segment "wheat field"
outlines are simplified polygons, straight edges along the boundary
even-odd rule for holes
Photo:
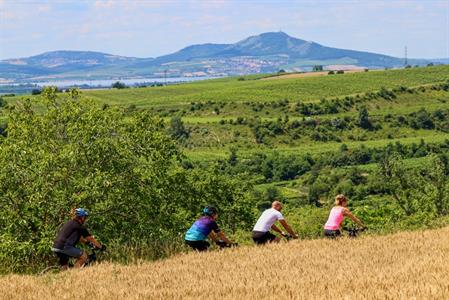
[[[143,262],[137,265],[125,266],[109,263],[105,263],[89,268],[42,276],[11,275],[0,278],[0,298],[5,299],[207,299],[449,299],[449,227],[441,229],[413,232],[405,232],[387,236],[363,237],[355,240],[343,239],[338,241],[320,240],[296,241],[259,247],[253,246],[206,253],[193,253],[181,254],[166,260],[154,262]]]

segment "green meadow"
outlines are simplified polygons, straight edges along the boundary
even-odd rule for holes
[[[361,147],[380,149],[397,142],[408,145],[421,143],[443,144],[448,138],[447,124],[440,120],[434,120],[436,125],[432,128],[421,128],[409,124],[418,111],[425,110],[430,117],[436,112],[443,112],[443,118],[449,109],[449,91],[442,89],[434,89],[435,85],[447,83],[449,79],[449,66],[434,66],[430,67],[342,74],[323,76],[267,80],[274,75],[267,74],[225,78],[158,87],[135,88],[83,91],[81,95],[101,105],[120,106],[128,110],[148,110],[164,119],[168,127],[172,118],[179,117],[188,135],[178,140],[188,160],[195,162],[226,160],[233,149],[240,159],[248,159],[259,153],[267,155],[278,152],[287,155],[321,155],[337,151],[343,144],[352,150]],[[370,120],[377,129],[366,130],[356,125],[361,106],[367,108]],[[321,107],[337,101],[346,101],[343,108],[339,107],[336,111],[318,111]],[[38,96],[5,97],[10,106],[27,97],[35,104]],[[315,113],[306,113],[297,108],[301,104],[314,104]],[[395,91],[392,98],[376,95],[382,90]],[[1,116],[2,122],[8,122],[4,111]],[[341,121],[349,125],[332,127]],[[42,107],[34,105],[36,110],[41,111]],[[293,124],[299,127],[292,129]]]

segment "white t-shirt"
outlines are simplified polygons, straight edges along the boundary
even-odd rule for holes
[[[266,232],[270,231],[271,228],[274,223],[278,220],[284,220],[283,216],[280,212],[273,208],[272,208],[265,210],[259,218],[253,229],[253,231]]]

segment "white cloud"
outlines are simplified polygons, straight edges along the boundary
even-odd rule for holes
[[[1,51],[10,51],[9,58],[22,50],[24,55],[39,53],[44,48],[70,48],[75,47],[134,56],[152,56],[166,53],[194,43],[204,43],[208,42],[229,43],[265,31],[276,31],[281,29],[294,36],[332,46],[391,53],[400,49],[406,40],[410,41],[410,48],[429,56],[433,53],[446,53],[447,33],[447,1],[383,1],[379,0],[347,1],[337,1],[235,0],[203,0],[153,1],[149,0],[43,1],[35,2],[15,0],[0,0],[0,42],[11,46]],[[27,38],[34,35],[33,44],[27,43]],[[432,47],[425,47],[426,41],[431,41]]]

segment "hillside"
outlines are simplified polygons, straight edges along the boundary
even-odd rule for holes
[[[127,57],[89,51],[54,51],[26,58],[15,58],[0,61],[0,79],[5,82],[24,82],[48,80],[79,79],[97,79],[151,77],[161,77],[167,72],[168,76],[176,77],[181,76],[222,76],[246,74],[277,72],[280,68],[292,71],[310,70],[315,64],[337,68],[342,65],[374,68],[399,67],[403,66],[403,59],[380,54],[328,47],[317,43],[292,37],[282,32],[268,32],[249,37],[233,44],[209,44],[191,45],[173,53],[155,58],[143,58]],[[410,64],[424,65],[431,61],[411,59]]]
[[[228,78],[162,87],[154,87],[113,90],[85,91],[82,95],[103,105],[119,105],[134,110],[149,110],[167,120],[175,116],[180,116],[190,132],[190,138],[183,143],[189,156],[194,159],[212,159],[228,157],[230,147],[236,148],[241,156],[248,156],[256,152],[317,153],[337,150],[343,142],[353,150],[362,145],[368,147],[383,147],[389,143],[398,141],[408,144],[419,143],[421,139],[427,142],[443,143],[447,137],[446,128],[411,128],[409,124],[395,122],[397,118],[412,119],[414,114],[425,108],[431,114],[439,110],[445,111],[448,107],[449,95],[446,90],[436,90],[431,86],[447,82],[449,78],[449,66],[436,66],[432,67],[398,70],[378,71],[300,78],[255,76],[249,76],[243,78]],[[358,115],[358,108],[364,104],[369,110],[372,121],[383,126],[377,130],[363,130],[356,126],[348,124],[335,130],[334,122],[355,123]],[[275,132],[271,129],[259,141],[255,141],[255,122],[261,126],[272,128],[284,128]],[[377,95],[381,89],[396,90],[391,100],[387,94]],[[305,118],[310,119],[310,124],[292,128]],[[22,97],[17,97],[6,101],[12,104]],[[275,80],[264,79],[279,78]]]
[[[115,104],[134,104],[140,107],[183,105],[188,105],[192,102],[226,102],[230,103],[250,101],[265,102],[273,102],[282,100],[308,102],[318,102],[321,98],[343,96],[379,90],[381,87],[390,88],[401,86],[415,86],[445,81],[449,79],[449,66],[434,66],[436,67],[381,71],[375,71],[352,74],[343,74],[332,76],[301,78],[288,78],[281,80],[258,80],[268,75],[260,75],[260,77],[235,77],[204,81],[186,84],[163,87],[155,87],[140,89],[130,89],[98,91],[86,91],[86,95],[104,103]]]
[[[443,229],[400,233],[386,236],[370,237],[363,237],[356,240],[344,239],[338,241],[318,240],[303,240],[262,247],[248,246],[237,249],[200,254],[196,253],[181,254],[169,259],[156,262],[125,266],[107,263],[79,271],[70,271],[65,273],[40,277],[11,275],[0,278],[0,289],[5,299],[72,299],[80,296],[100,299],[293,299],[449,299],[449,276],[447,258],[449,254],[449,227]]]

